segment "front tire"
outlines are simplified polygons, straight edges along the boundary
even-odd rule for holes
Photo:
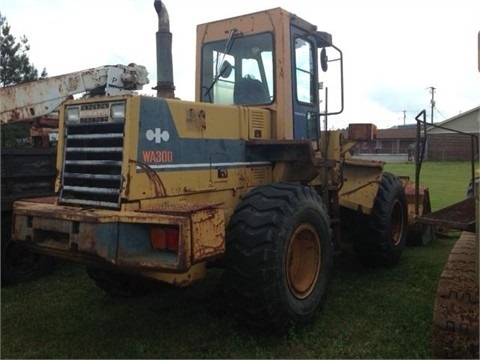
[[[369,266],[392,266],[398,263],[405,248],[407,235],[408,222],[407,205],[406,198],[403,186],[399,178],[388,172],[383,174],[374,203],[372,213],[360,222],[360,229],[358,237],[354,241],[354,249],[361,262]]]
[[[324,296],[332,265],[332,246],[328,215],[320,196],[313,190],[305,186],[285,183],[277,183],[256,188],[246,195],[231,217],[227,232],[227,242],[225,284],[237,313],[242,321],[257,328],[268,328],[283,333],[290,324],[299,324],[311,321]]]

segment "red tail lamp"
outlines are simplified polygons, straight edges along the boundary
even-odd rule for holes
[[[160,227],[154,227],[151,229],[150,236],[151,244],[153,248],[163,250],[178,251],[179,245],[179,231],[178,227],[170,226],[164,226]]]

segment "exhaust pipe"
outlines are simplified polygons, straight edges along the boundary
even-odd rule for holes
[[[154,6],[158,16],[158,30],[156,33],[156,46],[157,68],[157,86],[152,89],[157,90],[157,97],[174,98],[176,93],[174,93],[175,87],[173,81],[172,50],[172,35],[170,31],[169,16],[165,6],[161,0],[154,0]]]

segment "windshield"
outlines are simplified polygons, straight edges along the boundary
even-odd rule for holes
[[[202,102],[210,102],[218,104],[237,104],[250,105],[271,103],[273,99],[274,80],[273,71],[273,41],[271,32],[247,36],[230,36],[224,40],[205,44],[202,51],[202,75],[201,82],[202,86],[201,97]]]

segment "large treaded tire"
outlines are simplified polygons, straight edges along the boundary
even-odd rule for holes
[[[360,222],[360,232],[354,240],[354,249],[358,257],[362,263],[368,266],[392,266],[398,263],[405,248],[407,235],[408,223],[407,203],[403,186],[400,179],[391,173],[385,172],[382,177],[374,203],[372,213]]]
[[[9,241],[2,251],[1,276],[2,286],[9,285],[16,285],[22,283],[36,280],[51,273],[55,266],[55,259],[48,256],[33,252],[25,248],[21,245],[13,241]]]
[[[437,358],[456,358],[465,359],[470,358],[479,359],[479,294],[478,279],[475,267],[477,252],[474,233],[463,232],[452,249],[439,281],[437,291],[435,296],[433,321],[434,325],[432,341],[433,354]]]
[[[1,283],[2,287],[9,285],[16,285],[20,283],[32,281],[36,280],[51,273],[55,267],[56,261],[54,258],[33,252],[27,249],[20,244],[11,240],[11,224],[12,218],[10,214],[6,215],[2,214],[1,245]]]
[[[328,214],[320,196],[312,189],[301,185],[286,183],[277,183],[259,187],[249,192],[239,204],[231,218],[227,231],[227,247],[225,259],[226,270],[224,278],[226,290],[234,310],[240,320],[250,326],[271,330],[281,333],[286,331],[290,324],[301,324],[311,321],[324,296],[329,278],[333,260],[331,233]]]

